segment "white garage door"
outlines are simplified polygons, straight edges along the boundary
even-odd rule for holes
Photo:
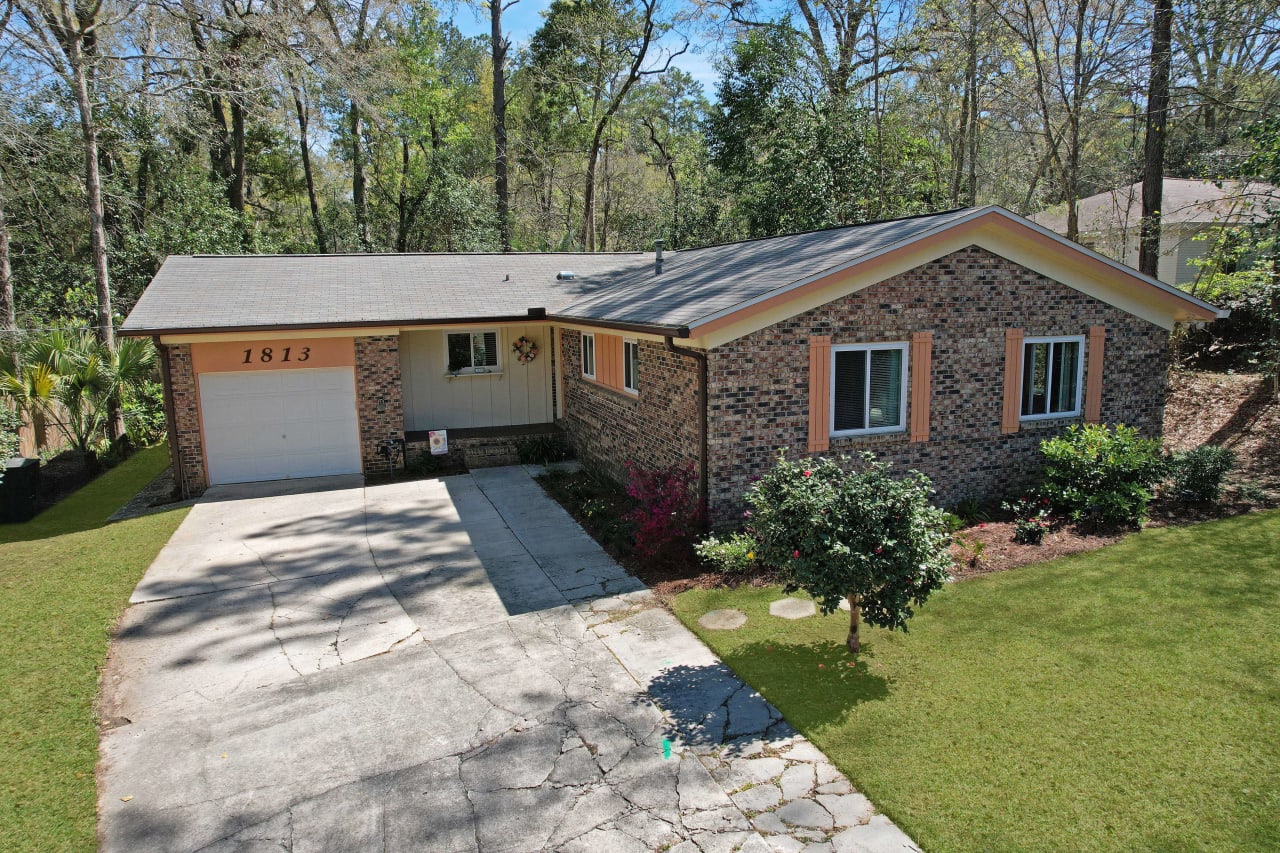
[[[202,421],[210,485],[356,473],[361,467],[353,369],[349,368],[223,373],[204,373],[199,376]]]

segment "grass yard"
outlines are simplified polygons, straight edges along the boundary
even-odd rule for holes
[[[142,451],[26,524],[0,526],[0,742],[5,761],[0,762],[0,849],[7,851],[93,850],[95,846],[97,729],[92,708],[111,630],[139,578],[185,515],[182,509],[108,525],[106,519],[168,465],[168,450],[163,446]]]
[[[864,651],[855,664],[843,646],[847,613],[790,622],[769,616],[768,603],[780,596],[778,588],[694,589],[674,599],[678,616],[833,759],[871,800],[928,851],[1081,850],[1280,850],[1280,511],[1185,527],[1144,531],[1104,550],[948,585],[919,612],[906,635],[864,628]],[[695,624],[701,613],[732,606],[748,613],[748,625],[736,631],[707,632]]]

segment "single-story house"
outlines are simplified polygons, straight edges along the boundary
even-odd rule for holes
[[[668,253],[496,254],[170,257],[125,322],[122,334],[153,337],[160,349],[174,467],[182,493],[195,496],[211,484],[386,470],[388,443],[405,442],[411,455],[427,447],[431,431],[447,430],[450,452],[464,454],[470,466],[513,461],[512,444],[524,435],[562,434],[580,457],[622,476],[628,461],[650,468],[692,464],[712,519],[722,524],[741,514],[743,493],[783,447],[798,455],[867,451],[933,477],[940,503],[1001,493],[1035,473],[1039,441],[1076,422],[1124,422],[1152,436],[1160,433],[1170,328],[1224,316],[1216,308],[997,207],[982,207]]]
[[[1222,228],[1264,222],[1269,218],[1269,210],[1280,205],[1280,190],[1270,184],[1254,181],[1214,181],[1165,177],[1162,190],[1161,235],[1157,279],[1183,288],[1193,285],[1201,274],[1202,266],[1198,261],[1213,250],[1215,238]],[[1084,198],[1077,202],[1079,243],[1136,268],[1139,257],[1142,210],[1142,183],[1136,183]],[[1059,234],[1067,234],[1067,209],[1064,203],[1029,217],[1032,221]]]

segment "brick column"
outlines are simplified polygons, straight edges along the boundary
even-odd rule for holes
[[[360,432],[362,464],[366,476],[387,473],[387,460],[377,452],[382,442],[390,438],[403,438],[404,432],[401,374],[397,335],[355,337],[356,390]]]
[[[177,443],[170,452],[178,465],[174,475],[180,495],[184,498],[198,497],[208,486],[202,442],[198,393],[189,344],[166,345],[163,350],[167,365],[167,376],[173,422],[170,426],[171,439]]]

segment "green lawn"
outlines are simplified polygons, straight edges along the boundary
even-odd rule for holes
[[[689,590],[674,601],[678,616],[830,756],[873,801],[928,851],[1053,850],[1280,850],[1280,511],[1188,527],[1145,531],[1101,551],[946,586],[917,614],[907,635],[865,629],[863,653],[856,662],[843,648],[847,614],[789,622],[767,615],[768,602],[780,596],[778,589]],[[748,613],[749,624],[735,632],[705,632],[695,624],[702,612],[734,606]]]
[[[98,735],[92,707],[111,629],[139,578],[185,515],[182,509],[109,525],[104,520],[168,465],[168,450],[163,446],[143,451],[26,524],[0,526],[0,744],[4,758],[0,765],[0,851],[91,850],[95,848],[95,769]]]

